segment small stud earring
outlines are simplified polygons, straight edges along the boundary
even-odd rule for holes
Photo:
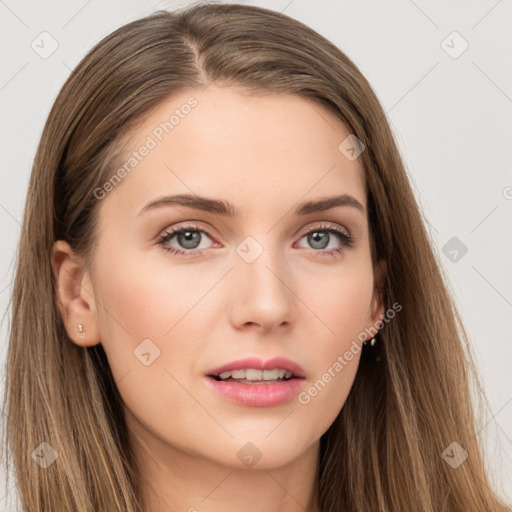
[[[376,342],[376,338],[374,337],[373,337],[370,343],[370,345],[373,347],[374,346]]]
[[[78,333],[81,335],[83,335],[83,326],[82,324],[78,324]]]

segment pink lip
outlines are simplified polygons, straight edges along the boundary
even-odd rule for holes
[[[285,369],[283,370],[291,371],[294,377],[301,378],[305,378],[305,373],[302,367],[296,363],[284,357],[275,357],[264,362],[260,359],[256,357],[248,358],[231,362],[219,367],[210,370],[207,375],[212,375],[217,376],[221,373],[227,371],[245,369],[249,368],[263,370],[272,370],[276,368]]]
[[[265,407],[278,405],[288,401],[298,395],[305,380],[297,378],[293,378],[287,381],[267,384],[249,384],[230,382],[217,381],[209,376],[205,376],[206,384],[211,387],[218,393],[229,400],[245,406],[260,407]]]
[[[232,362],[210,370],[205,377],[207,385],[212,387],[217,393],[231,401],[247,406],[259,407],[274,406],[288,401],[297,395],[301,390],[305,377],[305,373],[302,367],[296,363],[284,357],[276,357],[264,362],[258,358],[248,358]],[[286,381],[265,384],[261,383],[248,384],[244,383],[216,381],[212,376],[218,376],[221,372],[249,368],[267,370],[278,368],[291,371],[293,376],[290,380]]]

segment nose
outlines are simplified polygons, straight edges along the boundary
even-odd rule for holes
[[[293,292],[293,280],[285,265],[282,257],[280,258],[276,251],[271,251],[267,247],[255,261],[249,263],[237,255],[235,262],[235,267],[231,273],[231,303],[230,318],[232,325],[238,329],[253,329],[265,332],[278,328],[283,329],[291,327],[295,322],[297,296]]]

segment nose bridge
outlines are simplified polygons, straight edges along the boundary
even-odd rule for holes
[[[270,242],[271,237],[268,233],[266,237],[259,236],[259,240],[249,235],[243,242],[238,245],[236,251],[238,256],[236,264],[237,269],[241,278],[250,283],[253,291],[270,293],[285,287],[282,280],[285,276],[278,278],[279,274],[285,273],[284,256],[277,245]]]
[[[255,237],[249,236],[237,246],[236,251],[234,278],[236,289],[233,293],[233,298],[239,321],[263,324],[278,324],[292,321],[293,295],[290,275],[286,270],[285,257],[278,245],[270,242],[271,234],[265,236]]]

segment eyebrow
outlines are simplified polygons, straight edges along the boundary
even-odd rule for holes
[[[186,194],[178,194],[159,197],[151,201],[142,208],[138,215],[158,207],[164,206],[177,205],[200,210],[230,217],[238,216],[240,213],[233,204],[225,201],[194,195]],[[296,215],[301,216],[319,212],[323,212],[338,207],[347,206],[352,207],[366,215],[365,207],[355,198],[347,194],[340,195],[302,203],[297,206],[293,213]]]

